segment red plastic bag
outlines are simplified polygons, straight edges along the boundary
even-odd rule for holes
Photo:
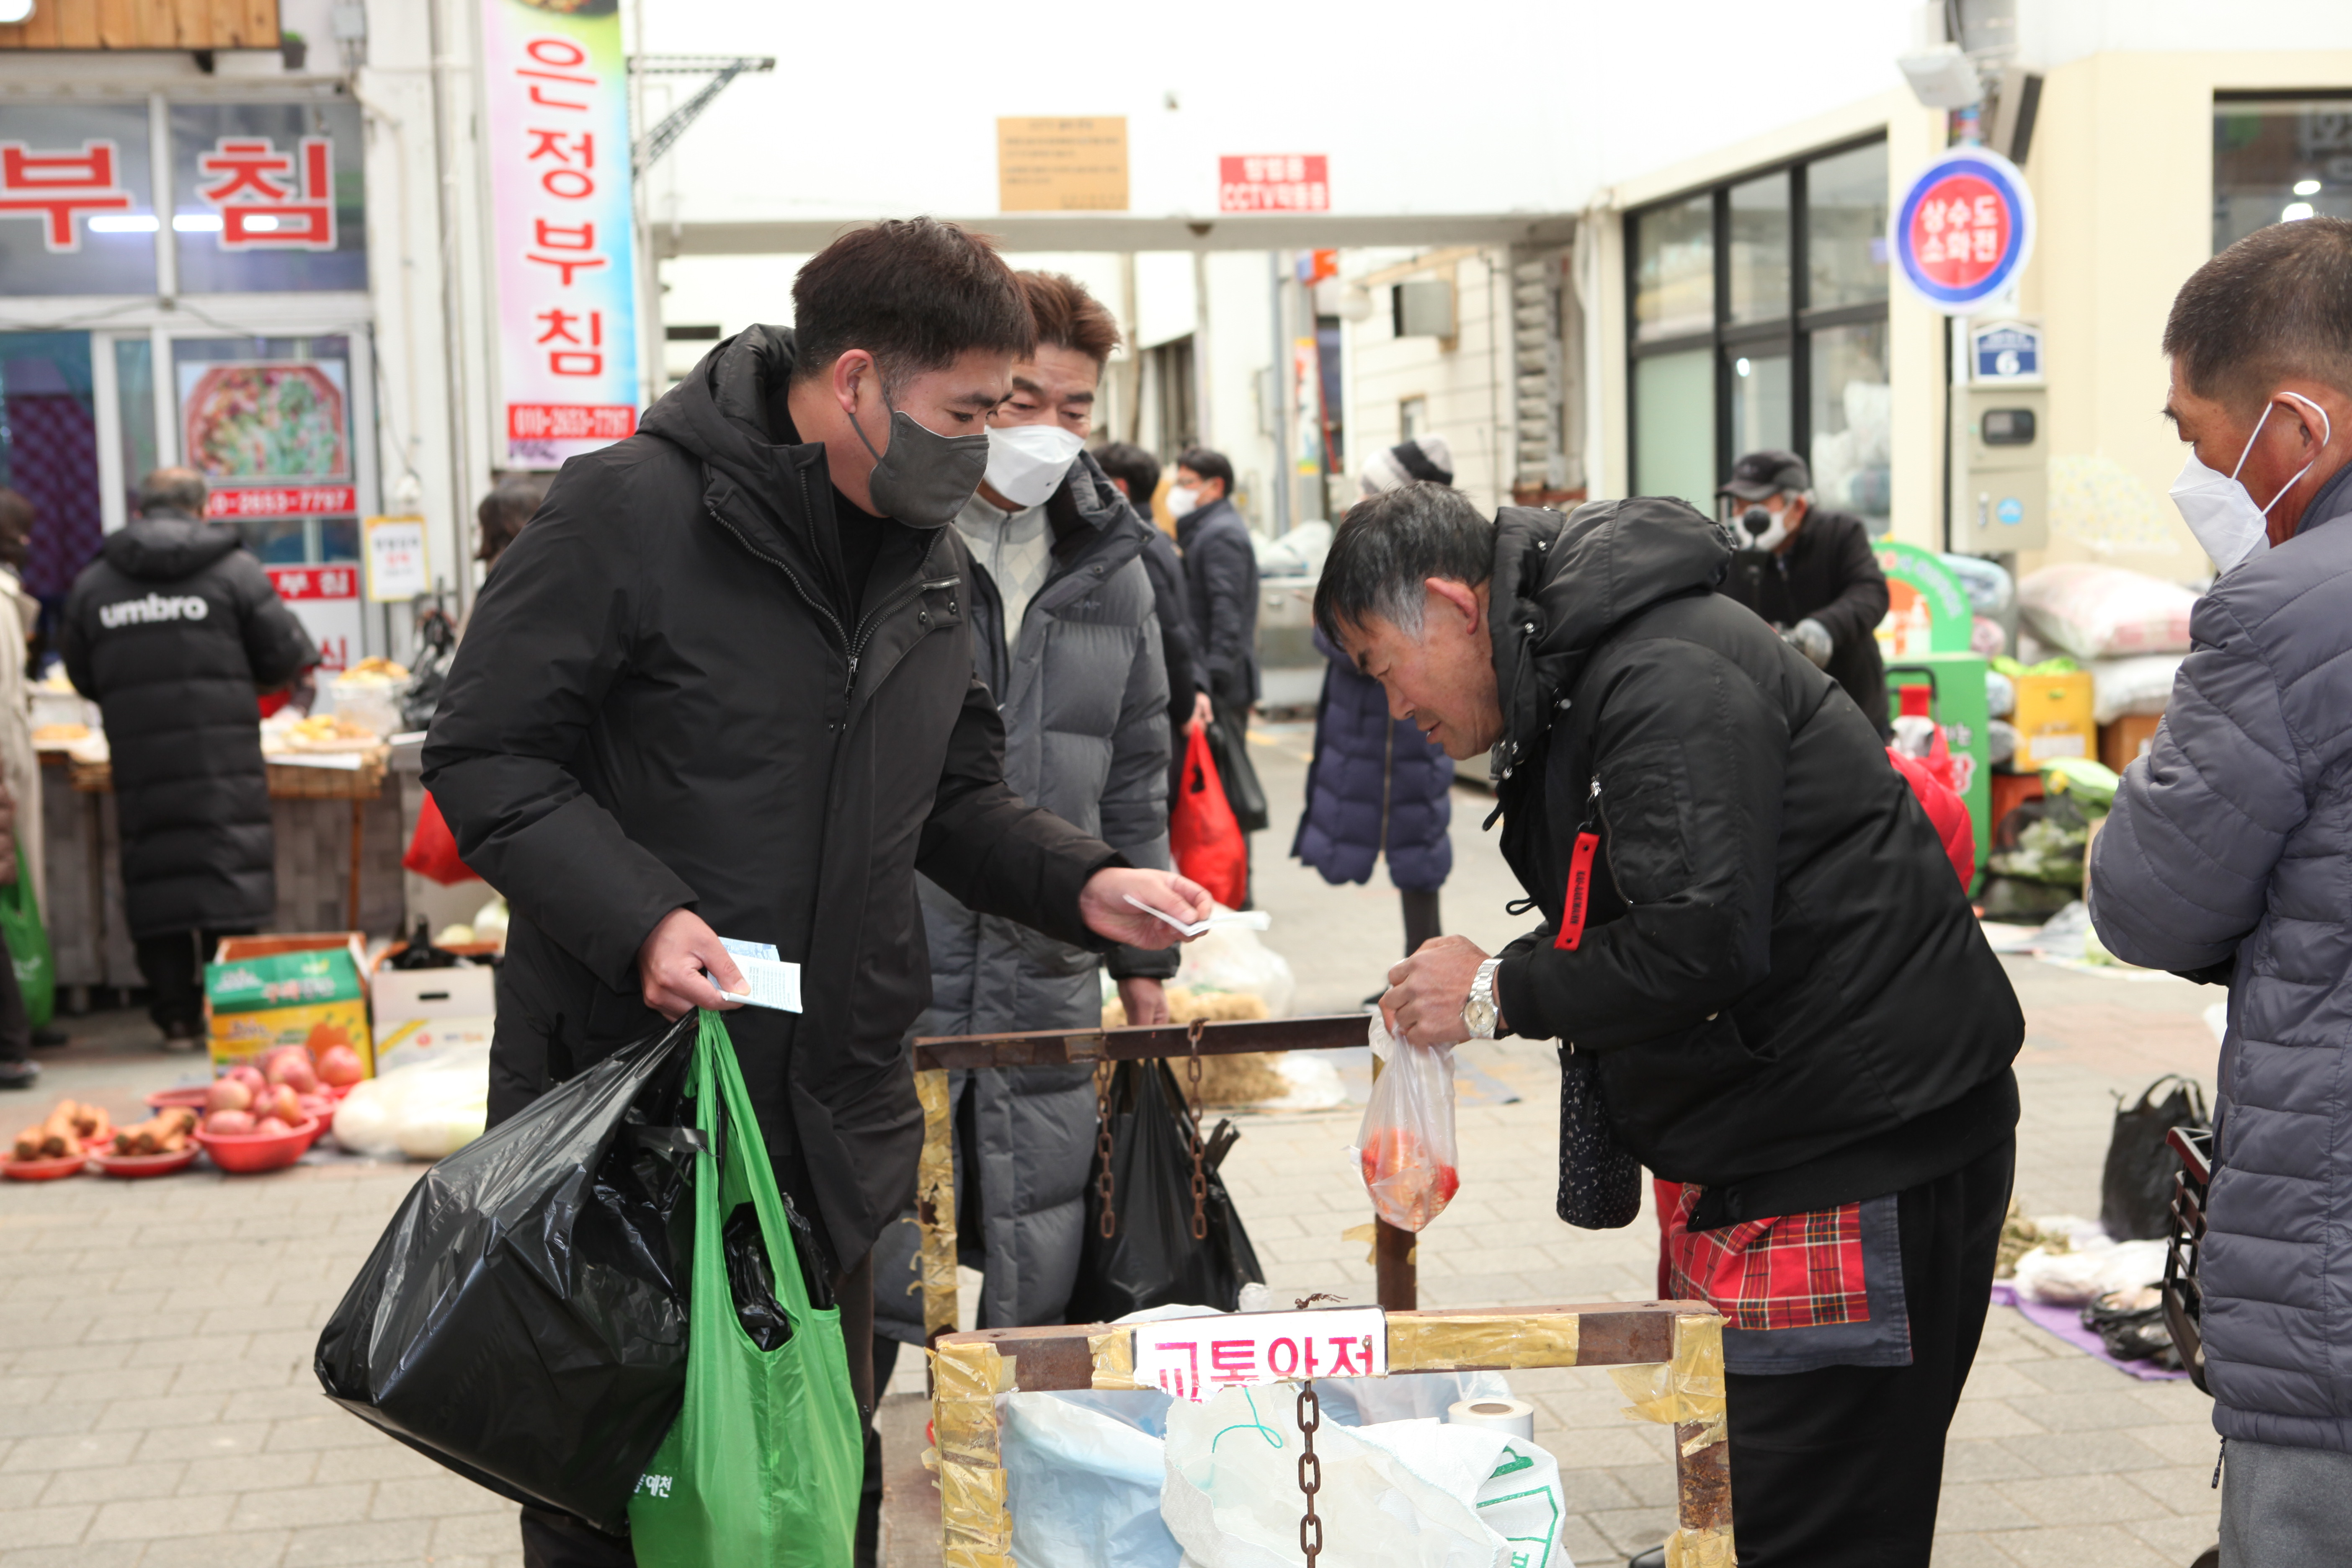
[[[1968,806],[1949,783],[1948,777],[1935,769],[1934,759],[1913,758],[1889,746],[1887,752],[1891,765],[1904,777],[1928,816],[1964,889],[1974,880],[1976,849],[1972,824]],[[1937,747],[1944,747],[1945,742],[1939,728],[1936,736]]]
[[[462,862],[456,841],[429,791],[425,795],[412,838],[403,858],[404,868],[444,885],[454,885],[468,879],[480,879]]]
[[[1392,1226],[1419,1233],[1446,1207],[1459,1187],[1453,1065],[1450,1047],[1423,1047],[1392,1040],[1378,1010],[1370,1020],[1370,1044],[1381,1064],[1359,1132],[1357,1152],[1377,1216]]]
[[[1191,728],[1179,796],[1172,806],[1170,832],[1171,852],[1177,872],[1203,887],[1217,902],[1230,909],[1241,908],[1247,897],[1247,866],[1245,843],[1213,763],[1204,727]]]

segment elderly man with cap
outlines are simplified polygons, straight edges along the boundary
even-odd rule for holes
[[[1852,514],[1816,508],[1806,463],[1789,450],[1765,449],[1749,453],[1736,462],[1730,480],[1719,488],[1735,552],[1719,591],[1756,612],[1842,688],[1883,736],[1889,731],[1885,671],[1874,632],[1888,610],[1888,589],[1862,521]]]

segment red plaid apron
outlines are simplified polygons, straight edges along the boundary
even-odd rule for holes
[[[1738,1329],[1767,1330],[1865,1321],[1869,1318],[1858,1202],[1832,1209],[1758,1220],[1696,1233],[1688,1230],[1688,1219],[1703,1191],[1697,1185],[1684,1185],[1666,1218],[1664,1242],[1670,1298],[1703,1300]]]

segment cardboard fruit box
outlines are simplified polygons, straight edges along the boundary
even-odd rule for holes
[[[338,1043],[352,1047],[373,1076],[373,1058],[361,932],[335,932],[225,938],[205,972],[205,1006],[211,1063],[215,1075],[282,1045],[304,1045],[315,1055]]]

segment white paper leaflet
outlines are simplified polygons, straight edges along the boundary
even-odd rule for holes
[[[1263,910],[1240,911],[1221,910],[1200,921],[1186,922],[1130,895],[1125,895],[1126,901],[1134,907],[1156,917],[1188,936],[1197,936],[1214,927],[1235,926],[1258,931],[1270,929],[1270,916]]]
[[[779,960],[777,949],[772,944],[721,938],[722,944],[742,972],[747,990],[741,994],[719,990],[720,996],[740,1004],[796,1013],[803,1011],[800,964]]]
[[[1261,1384],[1314,1377],[1386,1376],[1388,1368],[1385,1313],[1376,1307],[1234,1314],[1141,1323],[1133,1328],[1135,1380],[1195,1404],[1203,1402],[1226,1386]]]

